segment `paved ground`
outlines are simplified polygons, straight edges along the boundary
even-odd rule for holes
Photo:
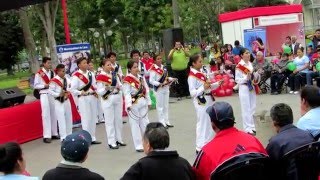
[[[107,148],[105,128],[103,123],[97,126],[97,139],[103,141],[102,145],[93,146],[90,148],[88,160],[83,165],[99,173],[110,180],[114,180],[119,179],[130,166],[145,154],[141,153],[136,153],[133,146],[129,124],[128,123],[124,125],[124,141],[129,145],[118,150],[111,150]],[[178,150],[179,154],[186,159],[192,164],[195,158],[195,127],[196,123],[195,116],[195,111],[190,99],[186,99],[178,102],[171,98],[172,103],[170,103],[170,118],[175,127],[169,130],[170,136],[170,149]],[[45,171],[56,166],[61,159],[60,152],[60,141],[55,141],[50,144],[44,144],[41,139],[24,144],[23,146],[24,154],[27,161],[27,169],[32,175],[42,177]],[[288,103],[293,109],[296,121],[299,117],[299,96],[286,94],[287,95],[270,96],[272,95],[260,95],[257,99],[257,114],[259,114],[270,109],[273,104],[281,102]],[[267,144],[268,140],[274,133],[270,120],[268,117],[269,111],[266,115],[266,120],[260,121],[258,117],[256,122],[257,130],[257,136],[265,146]],[[242,124],[240,114],[240,106],[238,96],[234,95],[235,96],[224,98],[217,98],[217,101],[226,101],[232,104],[236,118],[236,126],[242,129]],[[156,121],[156,111],[152,110],[149,114],[150,121]]]

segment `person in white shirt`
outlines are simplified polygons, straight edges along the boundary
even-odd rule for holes
[[[87,59],[82,57],[77,60],[77,64],[79,68],[79,70],[74,73],[71,82],[71,91],[74,95],[78,96],[78,105],[81,118],[81,122],[83,130],[85,130],[89,132],[92,137],[92,144],[101,144],[101,142],[97,141],[96,138],[95,134],[96,130],[96,119],[97,111],[96,106],[98,95],[97,97],[96,88],[96,80],[93,74],[89,71],[88,70],[88,66]]]
[[[52,79],[51,79],[49,87],[49,93],[54,97],[55,111],[58,122],[58,124],[61,142],[62,141],[66,138],[66,136],[72,133],[72,115],[71,106],[69,98],[70,94],[70,83],[66,77],[65,76],[65,66],[62,64],[58,64],[55,70],[57,75]]]
[[[113,52],[109,52],[107,55],[107,58],[110,59],[113,69],[114,73],[115,71],[116,73],[119,77],[120,81],[122,81],[124,77],[122,70],[122,69],[121,65],[116,62],[117,55],[115,55],[117,54]]]
[[[254,135],[256,135],[256,130],[254,122],[254,118],[253,116],[255,112],[256,104],[256,97],[255,86],[253,83],[253,72],[254,70],[251,62],[250,61],[250,53],[248,49],[244,48],[240,50],[240,56],[242,59],[238,64],[236,67],[235,78],[236,83],[239,85],[239,96],[241,108],[241,112],[243,124],[243,130],[249,134]]]
[[[151,100],[149,94],[149,88],[144,77],[139,74],[138,64],[133,61],[129,61],[127,65],[127,70],[128,68],[129,74],[124,78],[123,85],[123,91],[125,98],[125,106],[128,113],[134,145],[137,152],[143,152],[142,137],[146,128],[146,126],[149,122],[148,115],[148,111],[151,106]]]
[[[150,72],[150,76],[149,81],[151,85],[153,85],[156,96],[157,101],[156,102],[156,110],[157,108],[159,122],[162,123],[165,128],[172,127],[174,126],[170,124],[169,117],[169,88],[171,84],[172,83],[178,80],[177,79],[177,78],[168,77],[168,72],[165,66],[162,65],[162,57],[158,54],[155,58],[155,64],[152,65],[149,71]]]
[[[203,72],[203,61],[201,55],[197,54],[192,56],[191,56],[188,64],[189,70],[188,82],[190,94],[193,99],[193,103],[195,107],[197,116],[196,135],[196,152],[198,153],[204,145],[208,143],[212,139],[214,134],[212,129],[209,115],[206,113],[206,109],[214,103],[214,98],[212,95],[211,91],[219,87],[224,81],[220,81],[215,83],[211,83],[207,76],[207,74]]]
[[[103,70],[97,77],[97,92],[101,97],[101,103],[103,111],[105,115],[106,122],[105,122],[108,144],[110,149],[117,149],[121,146],[126,146],[122,139],[122,128],[123,124],[122,117],[122,111],[123,105],[121,87],[122,89],[122,85],[119,78],[113,68],[110,59],[105,59],[102,63]]]
[[[44,57],[42,62],[43,66],[40,70],[36,73],[34,83],[34,88],[38,90],[40,94],[40,100],[42,113],[43,135],[43,139],[44,143],[51,143],[51,139],[61,139],[58,137],[57,124],[57,120],[55,114],[54,104],[54,100],[52,96],[49,93],[48,95],[48,91],[50,80],[54,77],[54,73],[51,69],[51,59],[47,57]]]

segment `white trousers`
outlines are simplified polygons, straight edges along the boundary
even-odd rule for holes
[[[98,122],[103,122],[104,121],[104,117],[102,108],[101,101],[98,99],[97,103],[98,103],[97,107],[98,105],[97,112],[97,116]]]
[[[254,90],[250,92],[247,85],[240,85],[239,88],[239,95],[241,107],[241,113],[243,124],[243,129],[245,132],[249,132],[252,133],[252,130],[256,130],[255,128],[254,119],[253,117],[255,112],[256,104],[256,94]]]
[[[90,96],[81,96],[78,98],[78,102],[79,110],[81,118],[82,129],[85,130],[89,132],[92,138],[92,141],[96,141],[95,133],[96,129],[96,122],[97,114],[96,103],[97,105],[96,97],[92,95],[88,95]]]
[[[196,131],[196,150],[199,151],[200,151],[202,147],[212,140],[214,133],[213,129],[212,129],[210,117],[207,113],[206,110],[209,106],[212,106],[214,102],[213,101],[211,96],[205,96],[206,102],[207,103],[203,105],[199,105],[197,99],[194,99],[193,101],[196,111],[197,118]]]
[[[41,94],[40,96],[40,100],[42,113],[42,117],[43,133],[43,138],[51,138],[52,136],[56,136],[58,135],[57,126],[57,119],[55,114],[54,99],[51,95],[47,94]]]
[[[147,111],[148,113],[148,104],[146,99],[144,98],[139,98],[136,103],[131,106],[131,111],[128,112],[129,122],[131,129],[134,145],[136,150],[140,149],[144,149],[143,148],[142,138],[145,131],[146,127],[149,122],[148,116]]]
[[[101,122],[103,119],[103,113],[101,105],[101,100],[98,98],[96,98],[96,120],[95,118],[96,122],[96,123]]]
[[[116,145],[116,141],[123,142],[122,139],[122,130],[123,124],[122,115],[123,105],[122,94],[118,94],[116,95],[109,95],[108,99],[106,100],[105,100],[101,98],[101,104],[103,111],[105,115],[105,125],[107,136],[107,143],[110,145],[114,146]]]
[[[66,138],[66,136],[72,134],[72,127],[73,125],[72,120],[72,116],[71,105],[69,100],[70,99],[66,100],[62,103],[56,100],[55,99],[54,105],[55,103],[55,111],[58,122],[59,132],[61,141]]]
[[[155,90],[156,100],[156,106],[158,117],[159,122],[163,124],[165,126],[170,125],[169,118],[169,88],[167,87],[163,87],[165,88],[159,88],[156,92]]]

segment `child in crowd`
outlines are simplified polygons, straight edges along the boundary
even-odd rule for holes
[[[281,59],[282,55],[282,52],[277,52],[276,55],[276,57],[271,61],[272,65],[275,65],[279,63]]]

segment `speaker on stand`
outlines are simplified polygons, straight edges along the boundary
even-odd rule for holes
[[[0,89],[0,108],[10,107],[13,106],[24,103],[24,102],[26,95],[24,92],[17,87],[13,87],[13,88]]]

